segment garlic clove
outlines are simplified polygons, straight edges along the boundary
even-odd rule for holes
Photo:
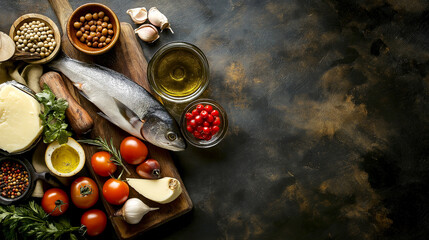
[[[147,11],[145,7],[140,7],[142,8],[138,8],[128,9],[126,13],[129,15],[135,24],[140,24],[144,23],[147,19],[148,13],[147,15]]]
[[[135,29],[135,32],[143,41],[151,43],[155,41],[159,38],[158,30],[153,26],[149,24],[144,24],[139,27],[140,28]]]
[[[129,198],[125,203],[122,208],[113,214],[114,217],[122,217],[123,220],[130,224],[137,224],[140,222],[144,215],[151,211],[157,210],[160,208],[152,208],[143,203],[140,199],[136,198]]]
[[[170,25],[166,16],[159,11],[156,7],[153,7],[149,9],[148,16],[149,21],[155,26],[160,28],[161,29],[161,33],[166,27],[168,29],[174,34],[173,30],[172,30]]]

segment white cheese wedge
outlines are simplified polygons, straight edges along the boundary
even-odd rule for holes
[[[39,115],[41,108],[38,101],[28,94],[10,85],[5,85],[0,88],[0,148],[10,153],[18,152],[26,149],[38,138],[43,128]]]
[[[153,201],[163,204],[171,202],[177,198],[182,192],[181,184],[177,179],[169,177],[165,177],[160,179],[145,179],[127,178],[127,183],[139,193],[145,197]]]

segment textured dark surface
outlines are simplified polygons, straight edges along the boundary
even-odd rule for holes
[[[172,154],[194,204],[194,211],[147,233],[142,237],[161,239],[426,239],[429,232],[429,57],[429,3],[423,0],[325,1],[183,1],[127,1],[111,0],[103,2],[114,10],[121,21],[131,22],[125,10],[135,7],[157,7],[170,19],[175,35],[165,30],[155,44],[140,44],[148,60],[159,47],[171,41],[187,41],[200,47],[207,56],[211,69],[211,82],[204,96],[212,98],[221,103],[228,112],[230,127],[227,137],[216,147],[206,150],[190,147],[184,152]],[[34,12],[44,14],[58,22],[47,1],[1,1],[0,11],[0,30],[6,33],[14,20],[24,13]],[[72,7],[76,8],[85,1],[71,1]],[[180,111],[180,106],[176,106],[173,111]]]

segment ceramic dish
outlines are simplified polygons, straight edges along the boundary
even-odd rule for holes
[[[120,23],[116,15],[110,8],[105,5],[98,3],[87,3],[77,8],[71,15],[68,20],[66,28],[68,38],[74,47],[80,51],[86,54],[93,55],[99,55],[108,52],[115,45],[119,38],[120,32]],[[84,16],[88,13],[98,13],[102,10],[108,18],[110,22],[113,26],[113,30],[114,34],[112,39],[110,43],[105,46],[100,48],[96,47],[90,47],[85,43],[80,41],[76,34],[79,30],[73,26],[75,22],[80,22],[80,17]]]

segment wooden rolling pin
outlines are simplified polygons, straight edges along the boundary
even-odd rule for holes
[[[67,89],[65,84],[60,74],[56,72],[47,72],[41,76],[39,83],[42,88],[45,83],[48,85],[56,97],[65,99],[68,103],[68,107],[66,111],[66,115],[73,130],[78,134],[83,134],[87,133],[92,129],[93,125],[93,121],[87,111],[80,106],[72,96]]]

